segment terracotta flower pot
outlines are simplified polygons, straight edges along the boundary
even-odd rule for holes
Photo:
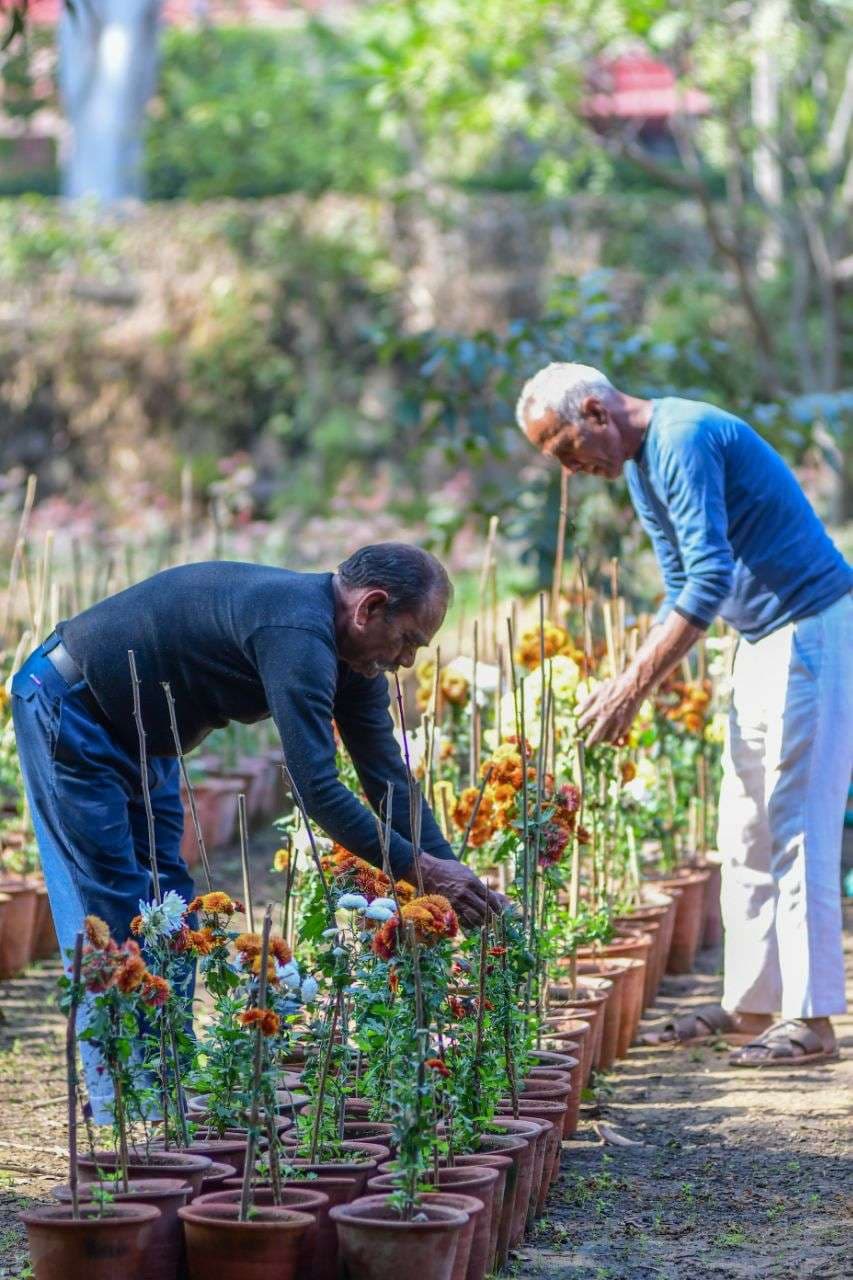
[[[23,971],[30,961],[37,908],[37,892],[35,884],[23,878],[4,876],[0,878],[0,892],[8,896],[0,941],[0,979],[7,979]]]
[[[496,1218],[495,1189],[499,1179],[499,1171],[489,1166],[467,1166],[439,1167],[436,1182],[434,1170],[429,1190],[440,1192],[454,1192],[475,1198],[484,1211],[476,1224],[471,1224],[470,1238],[465,1248],[465,1232],[461,1238],[452,1280],[465,1280],[470,1267],[470,1280],[476,1275],[482,1277],[487,1267],[493,1223]],[[368,1193],[388,1194],[399,1185],[398,1174],[384,1171],[368,1181]]]
[[[489,1164],[494,1168],[495,1156],[501,1159],[510,1158],[510,1166],[506,1172],[506,1183],[495,1249],[495,1261],[491,1269],[498,1269],[505,1264],[509,1254],[510,1242],[515,1216],[515,1206],[520,1182],[525,1166],[534,1157],[529,1139],[502,1134],[480,1134],[476,1151],[468,1155],[456,1157],[455,1163],[459,1165],[472,1162]]]
[[[691,860],[691,865],[698,869],[706,870],[710,873],[705,885],[703,899],[703,925],[700,941],[700,949],[719,947],[723,938],[721,903],[721,888],[722,870],[720,854],[715,851]]]
[[[618,1055],[621,1029],[630,1017],[629,998],[625,990],[629,961],[615,958],[611,959],[603,959],[578,962],[585,982],[602,976],[612,983],[612,989],[605,1008],[601,1050],[599,1066],[602,1071],[611,1070]]]
[[[532,1118],[552,1122],[552,1131],[547,1131],[543,1172],[536,1209],[537,1216],[543,1211],[548,1192],[559,1171],[563,1134],[563,1125],[568,1103],[544,1098],[532,1098],[520,1097],[517,1104],[520,1119]],[[503,1098],[498,1103],[499,1110],[511,1115],[511,1099]]]
[[[639,905],[629,913],[614,919],[614,923],[620,931],[637,929],[650,934],[652,938],[652,946],[648,955],[644,994],[645,1008],[653,1004],[664,969],[671,939],[672,926],[674,922],[674,903],[670,899],[666,905]]]
[[[581,1059],[580,1084],[582,1088],[586,1087],[592,1068],[592,1055],[595,1041],[593,1021],[582,1018],[566,1016],[559,1018],[545,1017],[543,1031],[546,1044],[561,1052],[565,1052],[564,1045],[568,1043],[576,1044],[579,1048]]]
[[[649,883],[667,892],[672,888],[678,888],[682,892],[677,904],[672,940],[665,972],[671,974],[683,974],[691,972],[704,927],[704,906],[705,886],[711,872],[705,870],[691,870],[687,868],[671,876],[650,878]]]
[[[315,1225],[315,1219],[309,1214],[273,1206],[256,1206],[248,1222],[239,1222],[239,1204],[207,1203],[198,1207],[192,1204],[178,1211],[184,1223],[189,1280],[209,1280],[212,1275],[218,1280],[296,1280],[302,1239]]]
[[[614,955],[605,958],[598,963],[604,967],[601,971],[612,979],[621,974],[622,998],[619,1010],[620,1014],[616,1046],[616,1058],[625,1057],[637,1031],[642,1013],[643,1005],[645,974],[645,962],[627,955],[620,956]]]
[[[451,1280],[484,1280],[486,1273],[486,1255],[488,1248],[488,1215],[483,1201],[476,1196],[452,1191],[431,1191],[422,1194],[422,1201],[427,1204],[437,1204],[461,1211],[467,1215],[468,1221],[460,1232]],[[486,1229],[483,1241],[483,1225]]]
[[[494,1169],[498,1175],[493,1194],[493,1206],[487,1255],[487,1272],[493,1272],[496,1267],[498,1238],[508,1196],[510,1200],[507,1223],[507,1237],[511,1225],[512,1205],[514,1198],[515,1166],[510,1154],[494,1150],[482,1150],[477,1153],[458,1154],[454,1156],[453,1168],[461,1168],[477,1166]],[[446,1160],[442,1158],[442,1165],[446,1164]],[[515,1140],[505,1139],[508,1143]]]
[[[347,1203],[361,1193],[358,1184],[349,1177],[313,1176],[310,1181],[297,1179],[282,1180],[282,1189],[307,1190],[321,1192],[327,1197],[329,1204],[328,1209],[316,1211],[317,1228],[316,1245],[310,1269],[297,1280],[339,1280],[340,1272],[337,1234],[334,1224],[329,1216],[329,1209],[336,1204]],[[240,1192],[242,1187],[242,1179],[228,1179],[223,1189]],[[256,1184],[253,1189],[255,1196],[272,1191],[270,1184]]]
[[[214,1161],[203,1176],[200,1195],[210,1194],[216,1191],[223,1189],[226,1179],[236,1176],[236,1171],[233,1165]]]
[[[650,934],[631,931],[618,935],[609,943],[599,949],[582,949],[582,955],[587,959],[602,957],[609,958],[631,958],[639,961],[643,965],[641,986],[637,989],[637,978],[633,980],[631,988],[633,1000],[627,1012],[623,1003],[623,1021],[626,1016],[633,1018],[636,1014],[636,1023],[627,1042],[629,1046],[644,1007],[647,959],[654,943]],[[628,1048],[623,1046],[623,1040],[620,1032],[620,1046],[617,1050],[617,1056],[623,1057]]]
[[[113,1192],[115,1202],[150,1205],[159,1210],[159,1217],[153,1221],[138,1271],[128,1273],[134,1280],[175,1280],[184,1252],[183,1229],[177,1211],[186,1204],[190,1194],[188,1183],[175,1179],[152,1179],[130,1181],[128,1192]],[[63,1205],[71,1205],[71,1188],[64,1185],[53,1188],[52,1193]],[[79,1189],[80,1203],[90,1203],[94,1187],[82,1185]]]
[[[535,1206],[537,1202],[544,1164],[545,1143],[547,1123],[536,1119],[516,1119],[511,1116],[496,1115],[490,1128],[497,1133],[526,1139],[529,1145],[530,1160],[523,1165],[520,1157],[510,1247],[515,1247],[523,1237],[532,1199]]]
[[[36,909],[31,948],[31,959],[35,961],[48,959],[52,958],[58,954],[59,947],[46,887],[43,882],[38,882],[36,886]]]
[[[195,1135],[188,1146],[180,1149],[190,1154],[206,1155],[213,1161],[222,1161],[234,1167],[234,1176],[242,1176],[248,1143],[247,1139],[240,1136],[234,1136],[219,1138],[208,1138]],[[158,1142],[157,1149],[162,1149]]]
[[[207,1156],[188,1154],[175,1151],[159,1151],[153,1149],[149,1158],[139,1152],[132,1152],[128,1164],[128,1178],[147,1180],[179,1178],[190,1185],[193,1197],[200,1193],[203,1177],[213,1162]],[[78,1176],[83,1185],[98,1181],[98,1169],[112,1173],[119,1167],[116,1152],[109,1150],[102,1150],[89,1154],[78,1156]]]
[[[350,1280],[385,1280],[399,1274],[417,1275],[418,1280],[451,1280],[459,1237],[468,1220],[465,1213],[439,1204],[423,1204],[418,1216],[426,1220],[408,1222],[402,1221],[383,1195],[360,1198],[330,1210],[337,1229],[341,1255]]]
[[[374,1142],[389,1148],[393,1156],[395,1154],[394,1127],[390,1122],[374,1122],[358,1120],[345,1121],[343,1129],[345,1139],[359,1141]]]
[[[142,1259],[151,1241],[153,1226],[159,1216],[159,1210],[152,1205],[131,1203],[109,1205],[102,1217],[99,1206],[81,1205],[81,1217],[75,1221],[71,1216],[70,1207],[65,1205],[48,1205],[22,1212],[19,1216],[27,1229],[30,1259],[34,1280],[70,1280],[79,1277],[83,1280],[126,1280],[139,1276]]]
[[[312,1227],[301,1237],[296,1264],[296,1278],[300,1280],[310,1275],[316,1253],[320,1244],[320,1220],[322,1216],[328,1226],[329,1197],[325,1192],[315,1189],[313,1185],[306,1183],[296,1188],[282,1186],[278,1203],[285,1209],[309,1214],[314,1220]],[[243,1188],[221,1190],[196,1199],[193,1203],[199,1207],[208,1204],[224,1204],[239,1205]],[[253,1204],[263,1208],[277,1204],[273,1187],[254,1187],[252,1197]]]
[[[539,1048],[531,1051],[529,1057],[535,1068],[547,1068],[565,1071],[570,1073],[574,1065],[574,1055],[567,1055],[560,1052],[543,1048]]]
[[[606,1009],[612,993],[612,984],[607,979],[586,977],[573,994],[570,987],[555,984],[550,987],[548,1010],[549,1016],[572,1016],[587,1019],[593,1024],[593,1037],[590,1070],[600,1069]]]
[[[567,1106],[561,1138],[567,1140],[573,1136],[578,1127],[582,1085],[582,1059],[580,1049],[575,1041],[567,1041],[563,1043],[567,1051],[563,1056],[569,1065],[563,1074],[568,1077],[570,1085],[569,1093],[565,1097]],[[543,1093],[526,1084],[522,1097],[545,1097]],[[533,1081],[543,1079],[544,1073],[542,1069],[534,1068],[530,1075]]]
[[[355,1141],[346,1141],[340,1145],[347,1154],[352,1154],[352,1159],[311,1162],[299,1157],[287,1157],[287,1164],[291,1167],[310,1173],[338,1178],[348,1178],[356,1184],[358,1196],[363,1194],[368,1178],[375,1174],[380,1163],[391,1158],[389,1148],[377,1144]]]

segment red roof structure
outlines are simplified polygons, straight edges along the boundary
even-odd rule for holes
[[[603,122],[616,119],[662,124],[675,114],[706,115],[711,107],[710,99],[701,90],[680,88],[671,69],[645,52],[637,51],[622,55],[599,66],[590,81],[590,92],[584,102],[584,114]]]

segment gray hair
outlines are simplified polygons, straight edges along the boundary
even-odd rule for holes
[[[575,363],[555,362],[544,367],[525,383],[517,402],[516,415],[519,427],[526,432],[528,421],[536,420],[550,410],[563,422],[576,421],[580,416],[581,406],[586,398],[613,389],[613,385],[605,374],[593,367]]]

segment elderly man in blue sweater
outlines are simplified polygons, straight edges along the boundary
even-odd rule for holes
[[[569,470],[615,479],[624,473],[635,509],[653,544],[666,586],[665,599],[647,639],[624,671],[600,687],[579,712],[588,744],[622,738],[642,701],[686,654],[718,614],[739,633],[720,802],[719,846],[723,861],[725,976],[722,1002],[672,1022],[659,1038],[681,1040],[726,1033],[747,1041],[731,1055],[739,1067],[796,1066],[837,1056],[831,1017],[845,1011],[839,864],[845,802],[853,761],[853,572],[831,541],[790,471],[776,452],[744,420],[708,404],[672,397],[650,400],[620,392],[600,370],[562,362],[545,367],[526,384],[518,401],[517,420],[532,444]]]

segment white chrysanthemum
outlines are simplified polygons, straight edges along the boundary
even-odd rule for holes
[[[301,983],[301,974],[297,963],[293,959],[286,964],[282,964],[276,961],[276,975],[281,982],[291,990],[299,990]]]
[[[301,997],[304,1003],[311,1004],[316,997],[319,989],[319,985],[314,977],[308,976],[302,982],[300,990]]]
[[[387,897],[376,897],[370,904],[371,907],[381,908],[392,912],[396,912],[396,904],[393,898]]]
[[[498,666],[488,663],[478,661],[476,668],[477,692],[478,705],[486,706],[498,687],[500,673]],[[457,655],[447,666],[444,671],[464,678],[469,686],[473,684],[474,674],[474,666],[473,659],[466,655]]]
[[[368,901],[363,895],[351,893],[345,893],[338,899],[337,906],[339,910],[356,911],[363,911],[368,905]]]
[[[175,891],[168,891],[160,903],[139,901],[139,912],[142,922],[142,935],[147,938],[159,936],[168,937],[176,933],[182,926],[187,909],[187,902]]]
[[[390,908],[380,905],[380,900],[374,900],[366,909],[363,914],[366,919],[382,922],[386,921],[397,913],[393,904]]]

